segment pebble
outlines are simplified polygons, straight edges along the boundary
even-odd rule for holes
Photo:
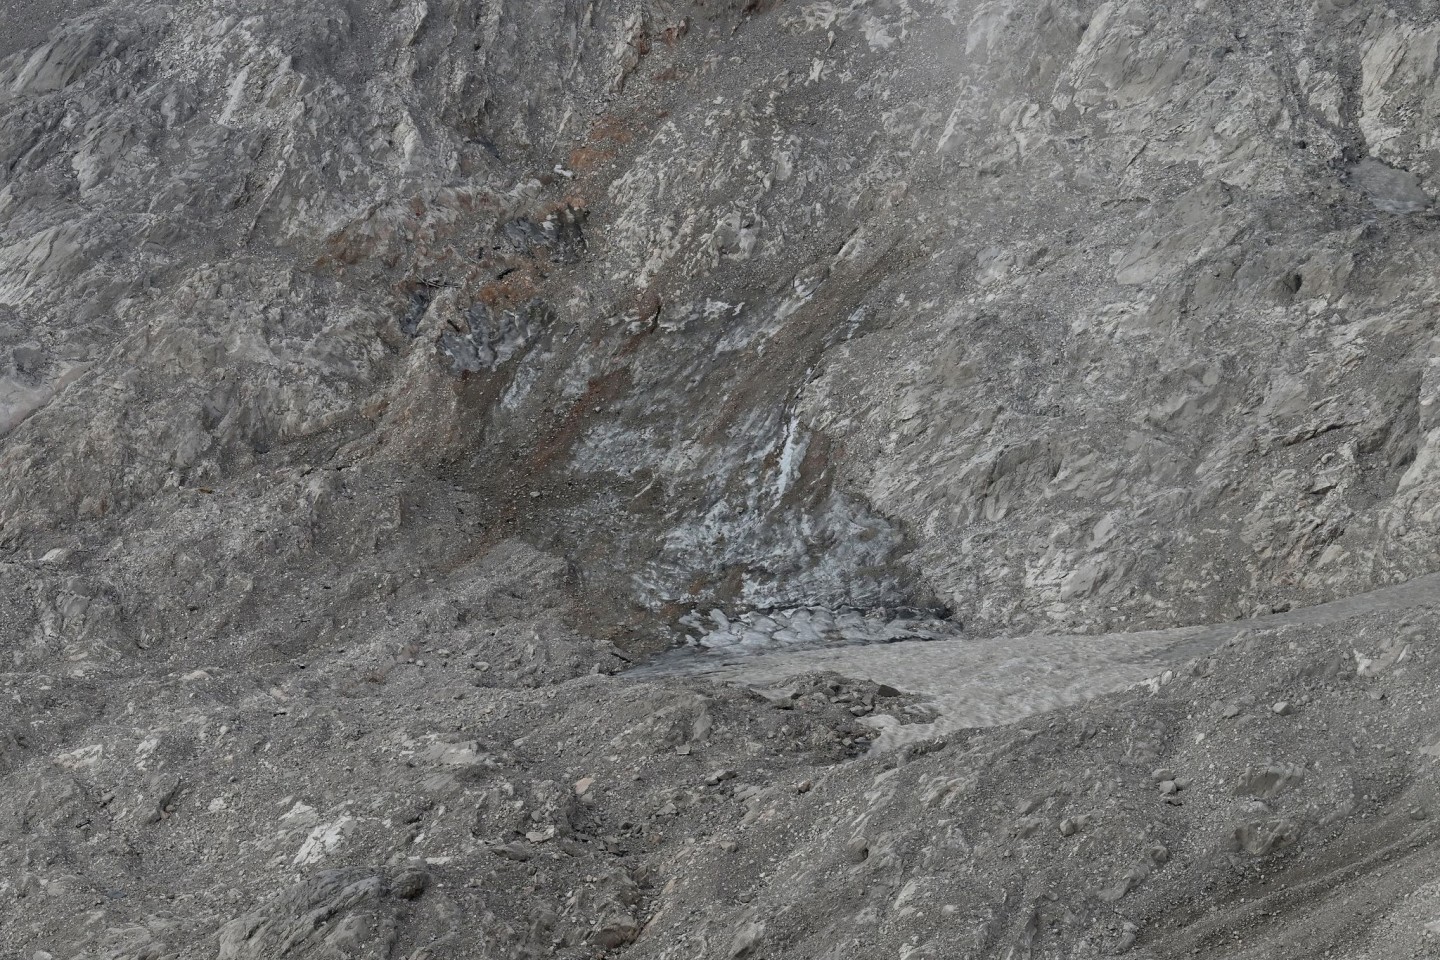
[[[398,874],[392,881],[390,885],[391,893],[403,900],[414,900],[420,897],[428,888],[431,882],[430,874],[425,870],[417,868],[409,868]]]
[[[639,924],[627,913],[618,911],[607,917],[592,933],[592,941],[595,945],[607,950],[614,950],[632,942],[638,937],[640,930]]]
[[[497,845],[490,848],[491,852],[505,859],[520,862],[526,862],[533,858],[534,853],[525,846],[517,842]]]
[[[1123,924],[1121,937],[1117,943],[1115,949],[1117,953],[1128,951],[1134,944],[1138,935],[1138,927],[1133,923],[1127,921]]]
[[[869,854],[869,844],[867,839],[863,837],[855,837],[846,845],[851,858],[855,862],[861,862],[868,858]]]
[[[1281,716],[1290,715],[1294,710],[1293,706],[1290,702],[1282,700],[1274,703],[1271,709],[1274,714]]]
[[[740,927],[730,945],[728,955],[733,960],[750,956],[754,953],[764,935],[766,925],[752,921]]]

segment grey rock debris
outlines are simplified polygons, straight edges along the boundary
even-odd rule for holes
[[[1422,2],[1078,0],[220,0],[0,0],[0,904],[6,956],[63,960],[817,957],[1421,957],[1440,931],[1436,539],[1440,529],[1435,166],[1438,12]]]

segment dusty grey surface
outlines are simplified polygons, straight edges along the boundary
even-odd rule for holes
[[[200,958],[747,957],[1420,957],[1440,936],[1434,596],[1440,514],[1435,191],[1440,18],[1428,3],[1013,0],[367,0],[57,3],[0,6],[0,899],[0,949],[27,960]]]
[[[884,751],[968,728],[1001,725],[1137,685],[1168,683],[1180,665],[1260,633],[1318,630],[1379,616],[1393,621],[1440,606],[1440,576],[1428,575],[1396,586],[1260,618],[1206,626],[1092,635],[1031,634],[1013,638],[924,637],[886,636],[859,642],[743,644],[718,646],[702,655],[684,649],[631,672],[631,676],[691,676],[761,687],[781,685],[790,677],[818,672],[835,673],[903,690],[923,699],[915,706],[933,711],[932,722],[901,724],[877,717],[873,724],[882,732],[873,748]],[[1353,649],[1358,669],[1364,655]]]
[[[20,52],[30,51],[43,44],[51,32],[71,18],[87,10],[100,5],[100,0],[7,0],[0,7],[0,57],[7,57]]]

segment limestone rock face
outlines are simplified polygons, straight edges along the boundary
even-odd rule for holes
[[[1352,768],[1271,751],[1260,723],[1324,725],[1319,702],[1349,683],[1418,691],[1431,626],[1416,587],[1393,624],[1386,603],[1345,601],[1435,572],[1440,531],[1440,20],[1426,3],[1345,0],[0,0],[0,943],[55,957],[1040,956],[1053,924],[1074,957],[1147,943],[1184,867],[1144,852],[1181,843],[1207,884],[1262,858],[1315,855],[1336,874],[1432,823],[1433,771],[1336,739]],[[1131,808],[1091,767],[1210,734],[1166,680],[1134,693],[1132,729],[1071,770],[1059,734],[980,734],[955,771],[924,745],[1065,703],[1056,725],[1088,743],[1095,723],[1122,723],[1101,691],[1164,675],[1158,657],[1212,640],[1289,665],[1216,679],[1242,744],[1211,804],[1181,816],[1186,788],[1094,833]],[[1015,781],[992,765],[1032,741],[1050,744],[1073,792],[1051,791],[1022,826],[949,815],[973,795],[1009,810]],[[634,664],[687,638],[735,659],[783,645],[763,696]],[[1054,882],[1004,869],[1006,836],[1031,866],[1077,843],[1087,874]],[[1381,806],[1365,842],[1335,839],[1352,812]],[[1205,626],[1255,616],[1265,648]],[[827,802],[822,775],[870,763]],[[858,756],[904,744],[910,771]],[[1343,708],[1380,731],[1381,697]],[[936,858],[976,858],[962,884]],[[1265,616],[1330,603],[1323,618]]]

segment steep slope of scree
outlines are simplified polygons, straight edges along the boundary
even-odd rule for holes
[[[397,608],[407,645],[350,644],[291,672],[218,665],[131,680],[122,706],[110,684],[5,673],[5,703],[45,722],[12,733],[1,754],[6,788],[0,795],[0,891],[13,906],[0,917],[0,936],[19,957],[330,958],[848,957],[1335,957],[1369,960],[1428,956],[1440,932],[1440,710],[1435,642],[1440,619],[1433,607],[1364,612],[1332,623],[1247,630],[1212,654],[1173,665],[1130,690],[997,728],[953,730],[888,752],[869,748],[880,730],[929,725],[933,712],[900,690],[830,674],[802,675],[753,691],[696,681],[571,674],[606,662],[580,645],[543,644],[500,613],[480,636],[440,619],[443,609]],[[493,609],[525,593],[513,582],[470,594],[470,610]]]
[[[175,2],[0,2],[0,894],[0,943],[28,958],[587,956],[1089,956],[1106,953],[1418,955],[1433,921],[1433,617],[1425,603],[1348,609],[1340,619],[1270,624],[1169,681],[988,730],[955,730],[956,718],[1007,723],[1055,700],[1012,693],[1034,669],[1083,655],[1079,679],[1041,677],[1067,703],[1136,678],[1122,631],[1210,624],[1362,594],[1433,571],[1437,523],[1434,163],[1437,16],[1425,3],[976,0],[360,0]],[[703,623],[774,624],[755,644],[915,631],[962,643],[1086,632],[1008,670],[1010,687],[934,689],[828,673],[755,691],[627,669]]]

